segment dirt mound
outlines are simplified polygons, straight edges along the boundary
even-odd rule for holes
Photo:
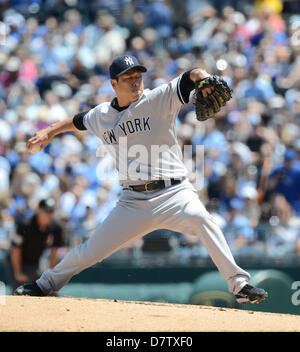
[[[252,331],[256,332],[267,331],[300,331],[300,316],[287,314],[281,314],[258,312],[234,309],[202,306],[145,302],[119,301],[95,299],[64,297],[28,297],[6,296],[4,304],[0,305],[0,331],[15,331],[38,332],[50,331],[55,332],[79,331],[108,332],[134,332],[147,331],[156,332],[162,331],[175,332],[199,332]]]

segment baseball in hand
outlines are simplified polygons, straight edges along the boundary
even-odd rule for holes
[[[40,144],[37,144],[33,145],[29,151],[34,154],[39,152],[43,149],[42,148]]]

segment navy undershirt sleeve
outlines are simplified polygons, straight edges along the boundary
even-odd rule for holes
[[[193,70],[188,70],[190,71],[187,71],[182,75],[179,86],[180,92],[183,99],[184,103],[188,103],[189,102],[189,98],[191,91],[195,89],[195,84],[190,78],[190,72]]]
[[[86,130],[88,129],[84,126],[83,119],[84,117],[87,112],[86,110],[86,112],[82,112],[77,114],[73,117],[73,123],[75,127],[79,130]]]

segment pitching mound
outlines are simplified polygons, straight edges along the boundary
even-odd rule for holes
[[[0,331],[12,331],[41,332],[45,331],[74,332],[85,331],[102,332],[106,331],[115,332],[157,332],[161,331],[176,332],[212,332],[247,331],[251,332],[272,331],[300,331],[300,316],[294,315],[258,312],[234,309],[188,305],[145,302],[119,301],[108,300],[65,297],[28,297],[6,296],[6,302],[0,306]]]

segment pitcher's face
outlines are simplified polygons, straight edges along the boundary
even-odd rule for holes
[[[121,75],[116,79],[111,79],[111,83],[116,93],[118,101],[127,101],[129,104],[139,99],[143,92],[144,86],[142,74],[140,70],[136,68],[134,68]]]

